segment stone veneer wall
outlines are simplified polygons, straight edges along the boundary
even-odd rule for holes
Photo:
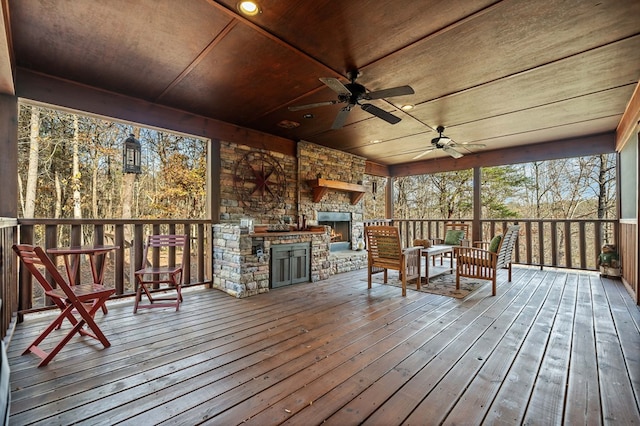
[[[305,215],[309,223],[317,223],[317,211],[336,212],[350,212],[352,220],[352,247],[355,247],[358,237],[363,236],[363,200],[354,205],[351,204],[351,193],[331,190],[317,203],[313,202],[313,191],[308,181],[321,177],[325,179],[356,184],[362,184],[365,177],[365,167],[366,159],[355,155],[302,141],[298,143],[298,153],[300,196],[299,207],[300,214]]]
[[[284,154],[221,141],[220,223],[239,223],[241,218],[252,218],[255,224],[278,223],[285,216],[289,216],[295,221],[298,216],[305,215],[308,224],[317,224],[317,211],[342,212],[351,212],[353,224],[352,235],[352,246],[363,230],[362,226],[364,206],[364,199],[354,206],[350,202],[350,193],[330,190],[319,203],[313,203],[312,197],[313,191],[307,182],[320,177],[331,180],[352,183],[363,183],[369,187],[370,183],[363,180],[372,178],[365,175],[365,158],[307,142],[301,141],[298,145],[298,159]],[[265,209],[259,198],[247,204],[239,200],[234,188],[234,176],[237,164],[247,152],[264,152],[276,158],[284,171],[286,182],[286,194],[283,204],[274,208]]]
[[[329,245],[330,237],[327,226],[326,232],[291,232],[286,235],[276,234],[272,236],[241,233],[240,226],[231,224],[218,224],[213,226],[214,262],[213,287],[239,298],[251,296],[269,291],[269,272],[270,250],[272,245],[311,242],[311,261],[310,278],[311,282],[327,279],[332,273],[332,264],[329,260]],[[253,242],[259,242],[264,248],[263,255],[259,256],[253,253],[252,246]]]
[[[297,159],[281,153],[258,149],[247,146],[226,142],[221,142],[221,168],[220,191],[220,222],[238,224],[242,218],[252,218],[255,224],[279,223],[283,216],[289,216],[295,219],[297,212],[296,197],[297,189]],[[238,198],[234,186],[234,177],[236,166],[246,154],[250,152],[261,152],[269,154],[277,160],[285,173],[286,187],[285,199],[282,205],[266,208],[258,197],[247,204]]]
[[[307,182],[319,177],[349,183],[363,183],[365,176],[365,158],[302,141],[298,145],[297,158],[278,153],[228,142],[221,142],[220,224],[214,226],[213,234],[214,256],[213,286],[236,297],[245,297],[269,291],[269,257],[271,245],[311,241],[311,281],[325,280],[331,275],[367,267],[366,251],[329,252],[330,237],[328,233],[294,233],[284,236],[266,236],[254,237],[240,233],[239,223],[241,218],[252,218],[255,224],[268,224],[279,223],[285,215],[295,220],[305,214],[308,225],[317,224],[317,211],[351,212],[352,224],[352,247],[356,244],[359,237],[363,235],[364,200],[352,206],[350,193],[330,190],[318,204],[313,202],[313,191]],[[247,152],[265,152],[276,158],[284,171],[286,182],[286,195],[283,204],[275,208],[265,207],[258,198],[247,205],[237,198],[234,188],[234,177],[236,165]],[[264,255],[259,257],[252,253],[252,238],[263,238]]]

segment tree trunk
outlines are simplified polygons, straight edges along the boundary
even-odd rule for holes
[[[24,215],[25,207],[25,202],[23,188],[23,183],[20,174],[18,174],[17,178],[19,199],[21,210]]]
[[[606,158],[605,154],[601,154],[598,159],[599,163],[598,178],[598,194],[597,215],[598,219],[604,219],[606,211],[607,191],[607,165]]]
[[[62,215],[62,187],[59,176],[57,170],[54,174],[55,196],[55,205],[54,218],[60,218]]]
[[[94,162],[93,170],[92,175],[92,215],[93,219],[98,218],[98,193],[97,189],[98,181],[98,167],[97,162]]]
[[[79,168],[79,130],[78,117],[75,113],[73,116],[73,147],[72,170],[73,205],[74,219],[82,219],[81,200],[81,193],[80,189],[81,185],[81,176]]]
[[[128,174],[124,174],[122,182],[123,182],[122,189],[122,219],[132,219],[132,206],[134,187],[136,175],[131,173],[126,173]]]
[[[31,108],[30,131],[29,142],[30,140],[29,160],[27,176],[27,181],[23,214],[25,218],[34,218],[38,173],[39,150],[40,116],[40,108],[34,106]]]

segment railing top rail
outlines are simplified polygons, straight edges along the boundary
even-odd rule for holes
[[[18,225],[18,219],[16,218],[2,217],[0,217],[0,228],[3,228],[14,227]]]
[[[160,225],[169,223],[182,224],[210,224],[217,223],[209,219],[134,219],[56,219],[44,218],[42,219],[19,219],[16,221],[20,224],[29,225],[62,225],[67,224],[71,225],[80,224],[92,225],[107,224],[120,224],[124,225],[129,224],[156,224]]]
[[[480,222],[520,222],[518,223],[527,222],[573,222],[577,223],[584,222],[586,223],[591,222],[618,222],[620,219],[606,219],[590,218],[572,219],[570,218],[566,219],[544,218],[533,219],[529,218],[521,219],[523,218],[502,218],[500,219],[480,219]],[[472,219],[438,219],[416,218],[402,219],[394,218],[393,221],[416,222],[422,221],[439,222],[472,222]],[[378,219],[370,220],[373,221]]]

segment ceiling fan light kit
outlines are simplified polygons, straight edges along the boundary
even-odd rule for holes
[[[346,103],[347,105],[340,109],[331,127],[335,130],[342,128],[351,109],[357,105],[367,112],[391,124],[395,124],[402,120],[400,118],[374,105],[367,103],[360,103],[364,100],[373,100],[406,95],[415,93],[413,89],[409,86],[402,86],[370,92],[362,85],[355,81],[360,75],[359,71],[355,70],[347,72],[350,82],[345,84],[335,78],[320,78],[319,80],[328,87],[337,93],[339,99],[298,106],[292,106],[288,108],[291,111],[295,111],[340,103]]]
[[[443,135],[445,128],[441,125],[435,129],[440,134],[431,140],[432,147],[426,148],[428,149],[412,158],[415,160],[435,150],[440,149],[452,157],[456,159],[463,157],[463,153],[459,151],[456,147],[461,147],[466,149],[471,148],[484,148],[485,144],[457,144],[452,139],[447,136]]]

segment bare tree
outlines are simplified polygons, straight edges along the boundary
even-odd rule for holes
[[[79,167],[79,127],[77,114],[73,114],[73,130],[72,149],[73,153],[72,160],[72,177],[71,179],[73,191],[73,215],[76,220],[82,218],[81,199],[81,173]]]
[[[31,109],[29,142],[29,154],[27,178],[27,184],[24,199],[23,216],[26,218],[33,218],[35,213],[36,195],[38,176],[39,148],[40,136],[40,108],[33,106]]]

